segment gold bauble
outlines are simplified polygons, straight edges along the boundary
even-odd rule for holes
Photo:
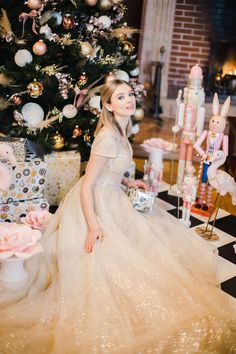
[[[63,137],[58,132],[57,131],[55,135],[51,137],[51,145],[54,150],[58,150],[62,149],[65,145],[65,142]]]
[[[87,42],[80,42],[80,46],[82,55],[85,57],[89,57],[93,52],[93,48],[90,43],[86,41]]]
[[[35,55],[36,54],[37,56],[41,56],[45,54],[47,50],[47,45],[43,42],[44,41],[40,39],[40,40],[33,45],[32,49]]]
[[[93,6],[97,4],[98,0],[85,0],[86,5],[91,6]]]
[[[144,117],[144,112],[143,108],[139,107],[140,108],[136,108],[136,109],[133,116],[136,121],[141,121]]]
[[[126,40],[122,42],[123,50],[125,53],[130,54],[133,52],[135,47],[134,47],[132,43]]]
[[[29,95],[33,98],[37,98],[41,95],[42,95],[43,90],[43,86],[39,81],[38,83],[35,79],[35,81],[30,83],[27,87],[27,91]]]
[[[42,1],[40,0],[28,0],[27,5],[30,9],[34,10],[38,10],[40,9],[42,5]]]
[[[109,0],[100,0],[99,3],[99,8],[102,10],[109,10],[113,5],[113,3]]]

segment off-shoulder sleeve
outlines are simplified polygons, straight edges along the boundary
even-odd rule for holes
[[[96,136],[92,146],[91,153],[107,157],[113,158],[117,157],[119,150],[119,149],[117,145],[117,141],[114,135],[108,133],[102,132]]]

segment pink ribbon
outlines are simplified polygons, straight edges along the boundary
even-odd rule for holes
[[[32,18],[32,30],[35,34],[39,34],[38,33],[36,30],[36,26],[35,19],[38,15],[38,11],[34,10],[33,10],[28,13],[23,12],[23,13],[20,14],[19,18],[20,22],[21,20],[23,21],[22,38],[24,37],[25,24],[28,18]]]
[[[81,105],[84,98],[87,94],[88,93],[88,89],[85,89],[81,90],[76,86],[74,90],[75,92],[75,96],[73,105],[76,107],[79,107]]]

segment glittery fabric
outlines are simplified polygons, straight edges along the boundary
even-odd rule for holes
[[[41,354],[45,353],[62,354],[114,354],[133,354],[156,353],[161,354],[186,353],[236,353],[236,343],[235,320],[231,315],[228,299],[216,286],[217,282],[214,249],[192,231],[186,229],[156,204],[152,213],[145,215],[132,208],[129,199],[119,186],[124,172],[128,170],[131,158],[131,148],[122,146],[109,130],[104,129],[98,134],[91,152],[109,157],[105,167],[95,186],[94,192],[95,208],[98,221],[104,236],[102,242],[97,242],[91,255],[85,252],[83,246],[87,230],[86,222],[80,204],[81,179],[67,195],[53,218],[43,238],[45,252],[44,256],[37,256],[28,261],[28,268],[31,276],[25,287],[12,291],[1,288],[0,297],[1,302],[0,317],[0,354]]]

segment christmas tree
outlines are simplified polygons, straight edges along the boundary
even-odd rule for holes
[[[0,132],[7,135],[18,137],[25,137],[43,145],[46,152],[52,150],[67,150],[76,149],[80,151],[83,159],[87,158],[101,107],[99,92],[102,84],[107,80],[118,78],[131,82],[138,100],[143,96],[143,86],[137,82],[138,73],[137,60],[132,36],[137,30],[128,27],[125,21],[126,6],[122,0],[28,0],[28,2],[11,0],[1,1],[0,33]],[[142,119],[142,111],[137,111],[137,120]]]

